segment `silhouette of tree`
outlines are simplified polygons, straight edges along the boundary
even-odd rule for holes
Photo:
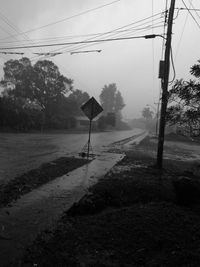
[[[168,109],[167,116],[168,121],[172,124],[187,125],[191,128],[192,127],[200,128],[200,59],[197,64],[193,65],[190,70],[190,73],[196,78],[188,80],[190,81],[185,81],[182,79],[176,81],[172,88],[169,92],[169,103],[171,104]]]
[[[100,101],[104,111],[104,115],[105,114],[112,112],[115,112],[115,104],[117,88],[115,83],[111,83],[113,84],[105,85],[103,88],[100,95]]]
[[[119,90],[117,90],[117,87],[115,83],[111,83],[113,84],[105,85],[103,88],[100,95],[100,101],[103,108],[103,113],[106,119],[106,123],[109,125],[116,126],[117,128],[120,124],[122,117],[121,112],[125,105],[123,98]]]
[[[63,96],[71,89],[72,85],[72,80],[67,78],[60,74],[58,67],[52,62],[47,60],[39,61],[33,66],[28,58],[23,58],[19,60],[10,60],[5,63],[4,70],[4,77],[2,81],[1,80],[1,85],[4,86],[4,94],[16,101],[20,98],[24,100],[23,106],[30,107],[31,110],[33,105],[43,112],[45,121],[50,121],[52,117],[55,113],[56,106],[58,106]]]
[[[142,116],[147,120],[149,120],[153,118],[153,113],[154,115],[153,111],[151,111],[149,107],[145,107],[142,111]]]

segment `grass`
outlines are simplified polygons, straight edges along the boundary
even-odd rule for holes
[[[80,201],[71,207],[63,216],[54,232],[48,233],[43,232],[28,250],[20,266],[33,266],[34,262],[38,266],[83,266],[90,267],[95,266],[99,267],[106,266],[110,267],[129,266],[199,266],[200,258],[200,216],[198,202],[193,206],[178,205],[176,192],[173,181],[179,177],[188,174],[190,178],[199,179],[191,171],[191,162],[186,165],[184,161],[164,160],[164,170],[160,171],[152,166],[155,160],[150,153],[146,153],[147,149],[151,152],[150,147],[155,148],[150,139],[144,141],[132,151],[126,152],[126,157],[95,185],[89,191]]]
[[[200,205],[198,201],[189,205],[180,205],[177,201],[177,192],[173,181],[178,181],[179,177],[186,176],[199,184],[199,176],[195,175],[198,165],[191,161],[185,161],[170,159],[164,159],[164,167],[162,171],[152,167],[155,163],[155,141],[147,137],[141,144],[126,152],[126,157],[120,162],[95,185],[89,189],[88,194],[66,211],[53,232],[46,231],[42,232],[31,246],[27,248],[23,259],[15,266],[48,266],[93,267],[112,266],[119,267],[146,266],[150,267],[161,266],[199,266],[200,258]],[[173,155],[175,149],[168,147],[168,153]]]
[[[61,157],[51,162],[42,164],[39,168],[33,169],[11,180],[5,185],[1,185],[0,190],[0,208],[19,198],[23,195],[44,184],[77,168],[87,163],[89,160],[70,157]]]

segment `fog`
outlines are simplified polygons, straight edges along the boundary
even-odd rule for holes
[[[78,49],[80,51],[98,49],[103,50],[99,53],[87,53],[70,55],[70,52],[76,49],[77,46],[52,47],[23,49],[17,49],[13,51],[24,52],[24,55],[32,59],[33,63],[40,59],[45,59],[32,54],[38,52],[50,52],[52,51],[65,52],[57,56],[48,58],[58,65],[61,72],[68,77],[74,80],[74,88],[80,89],[89,93],[89,95],[98,98],[102,89],[105,84],[116,83],[123,97],[126,105],[123,111],[124,118],[135,118],[141,116],[141,110],[148,104],[153,105],[157,102],[160,88],[160,82],[158,78],[158,67],[162,54],[162,45],[163,39],[158,37],[154,39],[135,39],[91,44]],[[36,41],[38,39],[53,38],[74,35],[81,35],[101,33],[110,31],[152,16],[165,10],[165,0],[156,1],[142,0],[124,0],[118,1],[98,0],[94,1],[90,0],[67,0],[63,0],[55,1],[51,0],[35,1],[20,0],[16,1],[8,0],[1,0],[1,25],[0,29],[1,39],[1,47],[6,47],[27,44],[41,44],[46,43],[42,40]],[[199,58],[200,28],[189,13],[185,10],[176,11],[173,29],[172,46],[175,64],[176,74],[176,78],[182,78],[186,79],[190,78],[189,69]],[[145,25],[137,24],[134,25],[137,29],[151,25],[161,26],[161,27],[122,33],[112,37],[147,35],[154,33],[159,34],[163,34],[163,23],[164,17],[159,15],[154,22],[151,18],[145,21]],[[1,67],[1,77],[3,74],[3,63],[12,58],[20,59],[20,56],[2,54],[0,59]],[[47,43],[80,41],[91,38],[85,36],[74,39],[53,39]],[[180,8],[184,7],[182,0],[176,0],[176,7]],[[191,12],[200,25],[200,20],[199,13]],[[199,8],[199,1],[195,0],[192,3],[195,8]],[[107,38],[106,34],[102,36],[101,40]],[[190,7],[190,1],[188,0],[186,4]],[[23,32],[27,34],[18,34]],[[173,76],[172,70],[170,76]]]

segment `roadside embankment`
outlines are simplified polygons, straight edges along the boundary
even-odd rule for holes
[[[132,150],[126,151],[126,157],[121,161],[96,184],[90,188],[88,194],[66,211],[53,232],[43,232],[28,250],[20,266],[73,266],[181,266],[199,266],[200,258],[200,194],[197,196],[198,187],[193,187],[194,183],[199,185],[198,164],[192,162],[174,158],[170,159],[174,152],[174,147],[166,147],[168,156],[164,161],[164,169],[161,171],[155,168],[155,142],[147,137],[139,146],[132,146]],[[193,190],[197,190],[193,199]]]

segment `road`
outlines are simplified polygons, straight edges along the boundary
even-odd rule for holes
[[[64,156],[78,155],[78,154],[86,143],[88,139],[88,133],[80,134],[22,134],[0,133],[0,184],[8,182],[11,179],[31,169],[39,167],[42,163],[46,162],[51,161],[59,157]],[[101,151],[105,151],[107,146],[112,143],[138,134],[143,131],[139,129],[133,129],[135,130],[123,131],[117,131],[97,133],[93,133],[91,137],[91,143],[93,148],[93,152],[97,153]]]

